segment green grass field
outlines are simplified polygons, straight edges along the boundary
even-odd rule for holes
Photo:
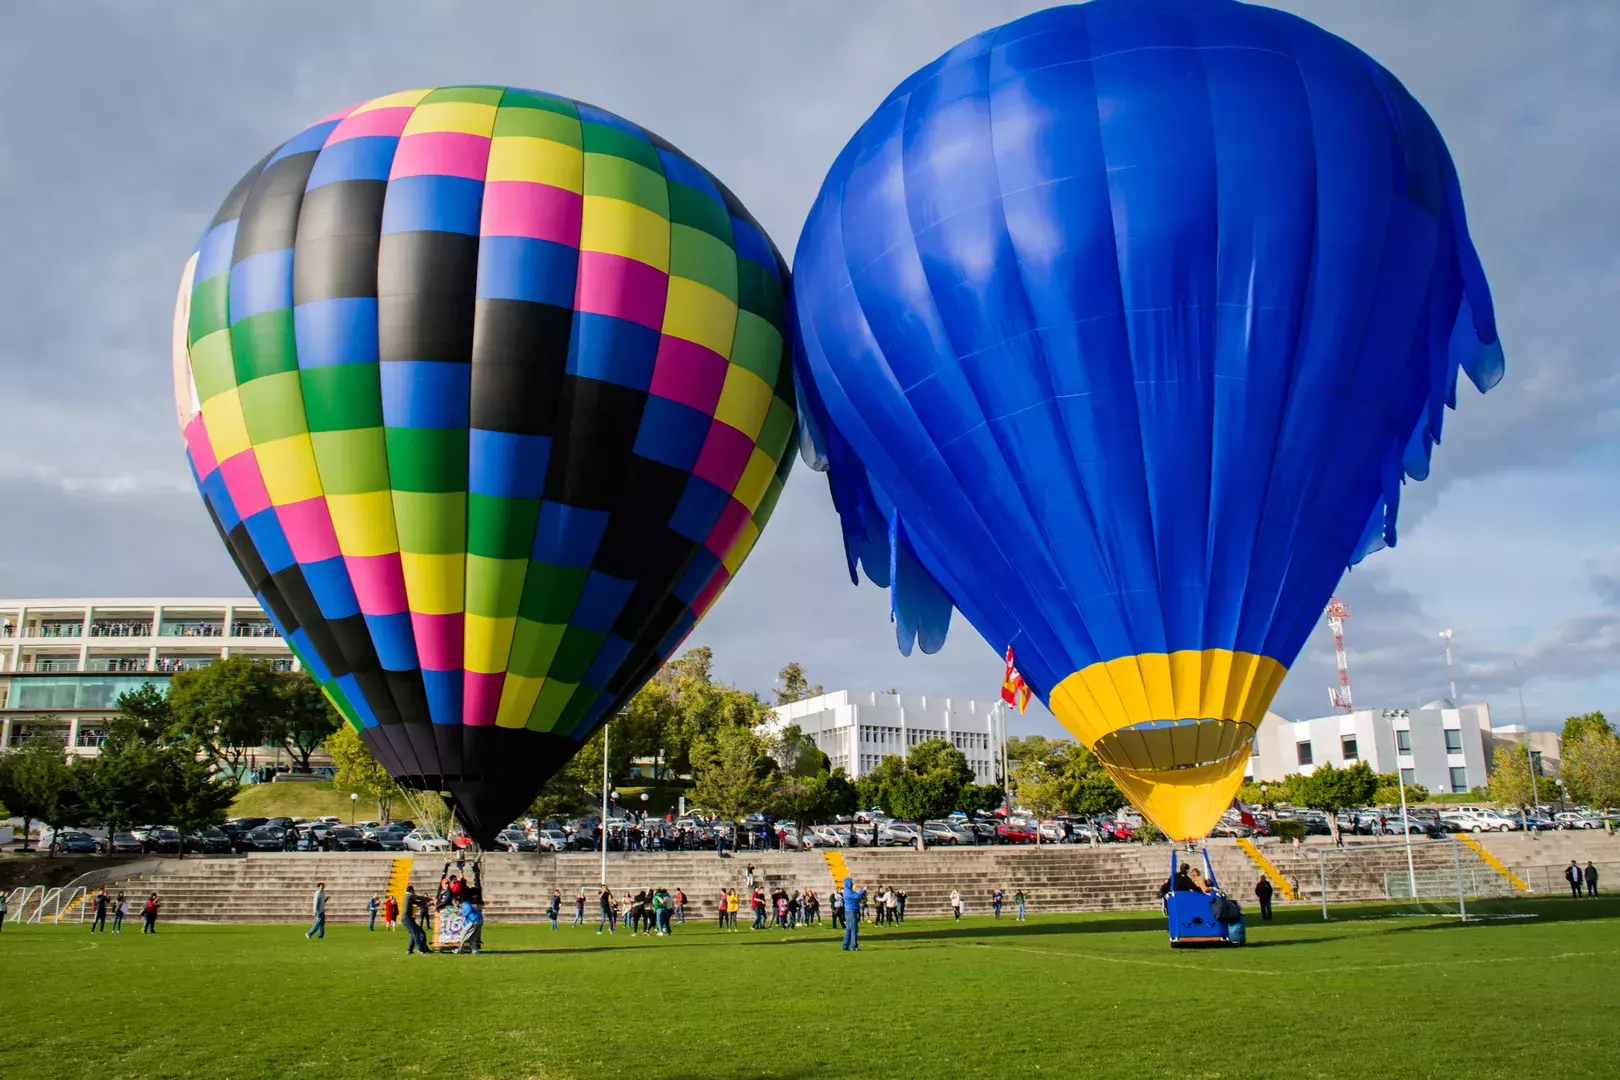
[[[82,927],[6,926],[0,937],[0,1074],[5,1080],[312,1077],[333,1080],[408,1077],[677,1080],[1008,1077],[1195,1078],[1199,1080],[1613,1077],[1620,1049],[1614,1011],[1620,1003],[1620,902],[1518,901],[1519,918],[1468,925],[1434,917],[1365,917],[1379,909],[1341,908],[1332,923],[1303,908],[1251,929],[1248,947],[1214,952],[1170,951],[1160,919],[1134,914],[1007,919],[921,920],[864,933],[860,954],[841,953],[831,928],[727,934],[693,923],[668,939],[531,926],[489,928],[483,956],[406,957],[404,935],[336,925],[323,942],[305,942],[301,927],[160,925],[158,935],[95,936]]]

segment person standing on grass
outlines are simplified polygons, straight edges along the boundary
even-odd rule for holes
[[[381,906],[376,894],[372,894],[368,901],[368,931],[374,931],[376,922]]]
[[[575,910],[572,926],[584,926],[583,914],[585,903],[585,896],[582,886],[576,890],[576,896],[574,904]]]
[[[1026,895],[1021,887],[1016,890],[1013,898],[1016,909],[1016,920],[1021,922],[1026,920]]]
[[[155,934],[155,928],[160,904],[157,893],[153,892],[143,906],[142,911],[143,923],[142,934]]]
[[[718,924],[721,930],[728,930],[728,909],[731,889],[723,888],[719,891],[718,902]]]
[[[1001,916],[1004,893],[999,887],[992,892],[991,900],[993,912],[993,917],[998,920]]]
[[[104,934],[106,930],[107,911],[109,904],[109,897],[104,887],[94,896],[93,907],[93,919],[91,929],[92,933],[100,932]]]
[[[962,917],[963,909],[962,899],[959,890],[953,889],[950,894],[950,902],[954,919],[958,920]]]
[[[738,933],[738,915],[741,904],[740,897],[734,888],[728,890],[726,906],[730,930]]]
[[[8,902],[6,893],[0,890],[0,931],[3,931],[3,926],[8,908]]]
[[[609,927],[611,915],[611,905],[612,899],[610,889],[604,883],[599,890],[599,923],[597,932],[599,936],[603,931],[604,927]]]
[[[1583,873],[1577,862],[1573,859],[1564,873],[1564,877],[1569,884],[1574,898],[1580,898],[1582,894],[1582,887],[1584,880]]]
[[[846,923],[842,892],[836,889],[832,896],[832,906],[831,925],[835,928],[844,927]]]
[[[558,919],[560,914],[561,902],[560,890],[554,889],[546,914],[549,920],[551,930],[556,931],[558,927]]]
[[[1266,876],[1262,875],[1257,882],[1254,891],[1259,904],[1262,920],[1270,920],[1272,916],[1272,901],[1274,890],[1272,884]]]
[[[125,893],[121,892],[116,897],[114,908],[113,934],[121,934],[121,927],[128,910],[128,903]]]
[[[858,938],[859,914],[860,906],[867,896],[865,890],[855,890],[851,877],[845,877],[841,888],[835,897],[844,914],[845,931],[841,948],[845,951],[859,951]]]
[[[674,913],[675,921],[679,923],[684,924],[686,920],[686,912],[687,898],[684,890],[678,887],[674,896]]]
[[[407,885],[404,897],[404,920],[409,938],[407,952],[407,956],[418,951],[425,955],[429,952],[429,948],[426,934],[418,920],[418,915],[427,907],[425,898],[419,898],[412,885]]]
[[[324,890],[324,883],[317,883],[312,902],[313,923],[306,933],[306,940],[318,936],[324,940],[325,913],[326,909],[327,896]]]
[[[399,917],[399,902],[391,893],[383,899],[383,916],[386,929],[391,932],[397,929]]]
[[[903,923],[905,916],[905,910],[908,894],[906,890],[902,888],[895,891],[894,895],[896,900],[896,918],[899,923]]]
[[[1589,860],[1584,870],[1584,879],[1587,897],[1596,897],[1598,893],[1598,880],[1599,874],[1593,862]]]

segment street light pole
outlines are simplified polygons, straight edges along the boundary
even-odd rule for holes
[[[1522,681],[1518,677],[1518,665],[1516,660],[1514,666],[1516,686],[1521,717],[1521,726],[1524,730],[1524,742],[1526,753],[1530,787],[1534,807],[1539,817],[1539,794],[1537,788],[1534,757],[1531,750],[1525,709],[1522,691]]]
[[[609,731],[611,721],[604,724],[603,731],[604,738],[601,830],[601,884],[605,888],[607,884],[608,811],[609,789]]]

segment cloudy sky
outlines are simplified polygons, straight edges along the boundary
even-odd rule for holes
[[[603,105],[663,134],[726,181],[789,253],[818,184],[840,147],[897,81],[964,37],[1044,5],[1007,2],[523,4],[323,3],[0,4],[0,491],[0,596],[236,594],[244,590],[192,490],[173,422],[167,360],[175,282],[193,243],[228,188],[265,151],[329,111],[397,88],[467,81],[539,87]],[[1429,482],[1406,489],[1401,547],[1375,556],[1345,579],[1352,678],[1358,704],[1409,707],[1447,692],[1439,629],[1453,626],[1460,697],[1491,702],[1499,723],[1517,721],[1516,662],[1531,726],[1550,726],[1569,712],[1620,705],[1620,545],[1614,481],[1620,474],[1615,314],[1620,308],[1620,4],[1343,0],[1284,4],[1362,47],[1400,77],[1437,120],[1458,163],[1473,232],[1496,297],[1509,374],[1486,399],[1465,385]],[[742,576],[697,632],[727,679],[766,692],[781,663],[796,658],[825,686],[990,698],[999,686],[999,658],[960,618],[943,653],[902,659],[894,648],[885,592],[849,586],[824,478],[800,468]],[[1321,715],[1336,672],[1325,628],[1296,662],[1275,706],[1287,716]]]

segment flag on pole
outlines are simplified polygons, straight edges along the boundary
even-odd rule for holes
[[[1251,828],[1256,826],[1256,819],[1250,808],[1246,807],[1239,799],[1234,798],[1231,808],[1238,811],[1240,823]]]
[[[1006,666],[1001,693],[1002,700],[1017,707],[1020,714],[1025,712],[1032,693],[1016,668],[1013,649],[1009,646],[1006,655]]]

